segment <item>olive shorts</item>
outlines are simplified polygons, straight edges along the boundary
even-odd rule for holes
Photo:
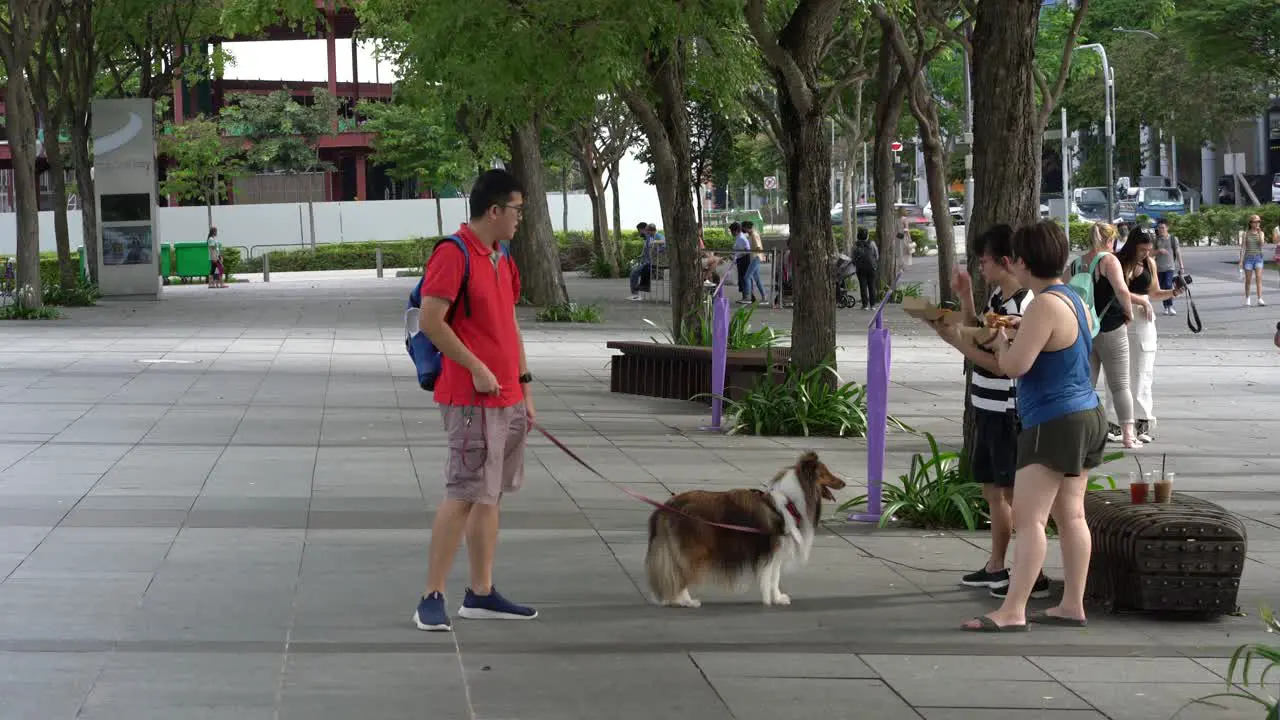
[[[1100,404],[1094,408],[1064,415],[1029,428],[1022,429],[1017,440],[1017,469],[1036,464],[1043,465],[1054,471],[1070,476],[1075,476],[1101,465],[1107,439],[1107,424],[1104,412]]]

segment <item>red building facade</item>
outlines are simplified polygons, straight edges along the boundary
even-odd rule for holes
[[[359,23],[354,9],[342,0],[316,0],[316,21],[313,27],[300,28],[281,26],[268,28],[258,37],[211,37],[204,43],[212,48],[232,41],[277,41],[326,39],[327,91],[339,101],[339,111],[330,134],[319,139],[320,157],[336,168],[323,174],[323,197],[312,195],[317,200],[355,200],[380,199],[403,196],[400,187],[391,181],[383,170],[370,161],[373,135],[363,130],[358,105],[363,100],[391,101],[393,84],[359,80],[356,43],[351,43],[352,82],[337,82],[338,53],[337,40],[350,40],[358,35]],[[266,94],[286,88],[297,102],[308,103],[316,81],[292,81],[236,80],[217,77],[193,83],[177,77],[171,86],[173,121],[178,124],[198,115],[216,116],[232,94]],[[270,202],[305,199],[314,189],[316,177],[300,176],[256,176],[260,178],[272,177],[273,183],[240,183],[231,202]],[[7,137],[0,139],[0,211],[13,210],[11,154]],[[42,191],[48,186],[47,164],[41,159],[37,166]],[[254,190],[274,186],[275,192]],[[40,209],[48,209],[43,195]]]

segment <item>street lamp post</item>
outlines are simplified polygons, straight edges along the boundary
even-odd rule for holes
[[[1114,70],[1109,64],[1108,58],[1104,46],[1099,42],[1078,46],[1076,50],[1093,50],[1100,54],[1103,65],[1104,91],[1105,104],[1104,115],[1105,169],[1107,181],[1107,216],[1108,222],[1114,221],[1115,215],[1115,187],[1113,161],[1115,144],[1114,131]]]

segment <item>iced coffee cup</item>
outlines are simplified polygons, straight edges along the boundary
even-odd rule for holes
[[[1172,490],[1175,473],[1167,473],[1164,478],[1154,483],[1154,503],[1166,504],[1171,502]]]

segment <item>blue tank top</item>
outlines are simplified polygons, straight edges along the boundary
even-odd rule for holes
[[[1028,372],[1019,378],[1017,388],[1018,407],[1022,428],[1029,428],[1072,413],[1094,408],[1099,405],[1099,399],[1091,381],[1090,362],[1092,339],[1086,324],[1083,303],[1077,294],[1065,284],[1054,284],[1037,295],[1037,302],[1049,302],[1043,298],[1050,292],[1056,292],[1070,299],[1075,310],[1079,336],[1071,346],[1057,351],[1041,351]]]

